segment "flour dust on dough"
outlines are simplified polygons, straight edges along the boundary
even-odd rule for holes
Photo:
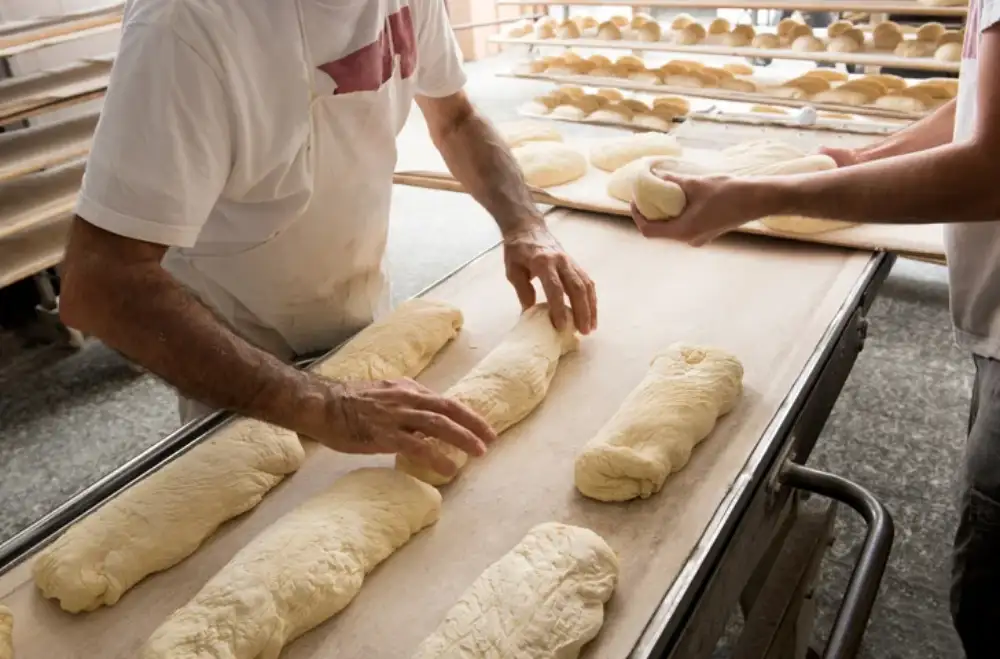
[[[285,645],[343,610],[361,590],[365,576],[420,530],[438,521],[442,500],[438,490],[397,470],[382,468],[367,468],[353,471],[270,526],[233,557],[187,604],[176,611],[156,630],[139,652],[139,659],[200,659],[204,657],[226,657],[230,659],[277,659]]]
[[[459,333],[464,320],[460,309],[443,302],[421,298],[415,298],[401,304],[391,313],[362,330],[332,356],[312,368],[321,375],[338,380],[372,381],[416,376],[426,368],[440,350]]]
[[[595,144],[590,151],[590,162],[596,167],[608,172],[612,172],[633,161],[646,156],[676,156],[681,154],[683,149],[673,136],[657,132],[645,132],[631,135],[627,137],[612,139]]]
[[[32,564],[33,581],[45,597],[57,600],[63,609],[73,614],[115,604],[131,588],[148,575],[170,568],[192,554],[222,523],[251,509],[287,475],[299,469],[306,455],[295,432],[246,418],[224,428],[213,437],[132,486],[75,525],[39,553]]]
[[[145,576],[170,568],[188,556],[224,522],[253,508],[284,476],[297,470],[304,460],[304,451],[296,433],[251,420],[240,420],[130,488],[74,526],[39,554],[33,564],[33,579],[44,596],[58,601],[63,610],[75,613],[113,605]],[[340,350],[315,368],[321,375],[340,380],[374,380],[416,376],[458,332],[463,322],[461,311],[449,304],[416,298],[401,305],[392,313],[361,331]]]
[[[449,611],[435,632],[418,647],[412,659],[576,659],[584,645],[596,637],[603,623],[605,603],[610,599],[618,579],[619,563],[615,553],[600,536],[588,529],[551,522],[537,525],[511,550],[483,572]]]
[[[558,142],[546,141],[532,141],[511,149],[513,154],[521,169],[527,184],[537,188],[545,188],[565,184],[583,177],[587,171],[587,162],[582,153],[572,147]]]
[[[494,431],[500,434],[528,416],[544,399],[554,376],[561,356],[578,348],[579,339],[570,323],[561,333],[551,324],[548,303],[540,303],[526,310],[509,334],[469,372],[445,393],[445,397],[462,403],[484,418]],[[449,483],[455,477],[442,475],[401,455],[397,455],[396,467],[430,484],[438,486]],[[436,448],[450,459],[460,470],[468,461],[468,454],[458,448],[434,438],[429,438]]]
[[[585,446],[575,461],[575,486],[585,496],[602,501],[625,501],[638,497],[647,498],[661,490],[668,476],[686,466],[695,446],[711,433],[719,417],[731,411],[742,396],[743,366],[736,357],[721,350],[680,344],[675,344],[654,358],[645,377],[627,397],[618,410]]]
[[[649,171],[654,168],[681,175],[692,176],[701,176],[711,174],[713,170],[700,163],[680,157],[676,158],[657,156],[650,156],[635,160],[615,170],[609,178],[606,190],[609,196],[627,203],[631,203],[633,199],[633,189],[636,178],[644,171]]]
[[[563,138],[559,131],[550,125],[535,121],[517,121],[499,125],[498,128],[507,145],[512,148],[534,141],[553,142],[562,142]]]
[[[13,659],[13,629],[14,621],[13,614],[7,606],[0,605],[0,659]]]

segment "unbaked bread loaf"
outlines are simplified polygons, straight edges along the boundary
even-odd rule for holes
[[[572,20],[565,20],[560,24],[556,30],[556,36],[560,39],[572,39],[579,38],[581,35],[580,27]]]
[[[650,106],[641,100],[635,99],[623,99],[621,103],[632,110],[633,112],[637,114],[650,111]]]
[[[946,43],[946,44],[939,46],[934,53],[934,59],[941,62],[961,62],[963,46],[961,43]]]
[[[690,15],[686,13],[681,13],[674,18],[670,26],[671,30],[679,30],[691,24],[696,23],[696,20]]]
[[[589,115],[588,119],[591,121],[599,121],[608,123],[625,125],[631,123],[634,113],[631,108],[619,102],[611,102]]]
[[[620,90],[613,88],[601,88],[596,91],[595,95],[603,97],[614,102],[622,101],[624,98],[624,94]]]
[[[785,82],[783,86],[788,87],[796,87],[811,95],[830,89],[831,85],[829,81],[821,77],[804,75],[796,78],[791,79]]]
[[[655,22],[653,18],[648,14],[641,12],[634,14],[630,22],[630,28],[636,29],[647,23],[651,22]]]
[[[777,49],[781,47],[781,43],[780,39],[777,35],[768,33],[755,35],[752,41],[752,47],[760,49]]]
[[[819,52],[824,51],[826,47],[822,40],[811,34],[797,37],[791,44],[791,49],[798,52]]]
[[[873,28],[872,37],[873,46],[876,50],[889,51],[894,51],[904,39],[902,31],[900,27],[897,23],[890,21],[884,21],[879,23]]]
[[[609,173],[633,161],[646,156],[675,156],[680,154],[682,150],[676,139],[671,136],[652,133],[641,133],[624,137],[602,141],[594,145],[590,151],[590,164]]]
[[[912,40],[905,40],[900,42],[894,51],[894,54],[901,57],[914,58],[921,58],[933,56],[935,49],[934,43],[930,41]]]
[[[885,87],[887,91],[902,90],[906,87],[906,81],[902,77],[891,74],[869,74],[860,79],[879,83]]]
[[[946,33],[947,29],[944,25],[938,22],[930,22],[924,24],[919,27],[916,33],[916,39],[919,41],[925,41],[933,43],[937,43],[940,38]]]
[[[636,30],[636,34],[639,41],[646,42],[658,42],[661,38],[661,28],[658,22],[649,21],[639,26]]]
[[[555,26],[548,22],[544,23],[535,24],[534,31],[534,37],[537,39],[548,39],[555,38],[556,34]]]
[[[845,33],[831,40],[828,46],[828,50],[832,52],[849,53],[860,52],[863,48],[863,41],[861,44],[855,39]],[[861,34],[860,31],[855,29],[855,31]]]
[[[865,79],[861,79],[854,79],[840,85],[837,89],[844,90],[858,91],[865,95],[869,102],[872,102],[879,97],[888,93],[890,88],[876,80]]]
[[[722,35],[731,31],[731,23],[726,19],[721,17],[713,19],[710,23],[707,30],[709,35]]]
[[[633,71],[628,74],[628,79],[639,83],[656,85],[657,84],[663,84],[663,78],[655,71],[646,70],[642,71]]]
[[[690,113],[690,103],[684,98],[676,96],[660,96],[653,99],[653,109],[664,108],[670,109],[675,115],[682,116]]]
[[[670,112],[667,108],[657,108],[648,112],[635,114],[633,116],[631,125],[661,132],[669,132],[673,127],[673,120],[675,115]]]
[[[673,38],[674,42],[680,45],[694,45],[704,40],[706,36],[706,31],[704,27],[697,23],[692,23],[680,29],[673,32]]]
[[[529,121],[514,121],[497,125],[497,129],[503,138],[508,147],[513,148],[532,141],[546,141],[563,142],[562,134],[549,122]]]
[[[767,114],[787,115],[787,111],[786,109],[774,106],[757,104],[750,107],[750,112],[756,113]]]
[[[749,46],[754,42],[755,36],[755,31],[753,27],[749,25],[741,24],[732,29],[732,31],[723,36],[723,43],[728,46],[733,47],[744,47]]]
[[[612,61],[608,57],[599,54],[595,54],[587,58],[587,60],[595,65],[595,67],[605,67],[610,68],[612,65]]]
[[[596,35],[598,39],[605,40],[621,40],[622,36],[621,29],[618,25],[611,21],[607,21],[600,24]]]
[[[831,24],[827,29],[827,36],[832,39],[837,37],[849,30],[856,29],[850,21],[844,20],[838,20]]]
[[[628,27],[631,23],[630,19],[622,15],[615,15],[609,20],[618,26],[623,28]]]
[[[754,69],[749,64],[738,62],[736,63],[731,63],[723,65],[722,68],[736,75],[754,75]]]
[[[924,113],[931,109],[933,105],[932,99],[927,95],[923,99],[910,95],[889,94],[876,99],[874,105],[880,108],[906,112],[919,113]]]
[[[755,93],[758,91],[757,86],[755,83],[749,80],[738,78],[729,78],[720,80],[719,87],[727,90],[745,93]]]
[[[964,41],[964,30],[953,30],[945,32],[938,40],[937,43],[937,47],[950,43],[962,44]]]
[[[833,103],[859,106],[867,104],[869,100],[868,96],[861,91],[855,90],[846,90],[838,88],[818,93],[810,99],[817,103]]]
[[[780,34],[778,35],[782,45],[790,46],[801,37],[806,36],[813,36],[812,30],[809,26],[795,22],[787,31],[784,35]]]
[[[776,28],[776,32],[778,37],[785,41],[790,42],[790,34],[800,26],[804,26],[804,24],[792,18],[786,18],[779,21],[779,22]]]
[[[837,82],[847,81],[849,76],[844,72],[838,70],[826,68],[817,68],[809,71],[801,77],[813,77],[822,79],[832,83]]]

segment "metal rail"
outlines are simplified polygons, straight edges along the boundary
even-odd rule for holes
[[[511,18],[495,19],[487,21],[474,22],[455,25],[451,26],[453,31],[457,31],[502,25],[510,23],[520,22],[524,20],[535,20],[545,15],[543,14],[537,14],[535,15],[523,15]]]
[[[586,6],[619,7],[624,14],[629,14],[634,7],[653,8],[700,9],[791,10],[830,12],[854,12],[896,14],[930,16],[967,16],[968,9],[966,5],[947,7],[936,7],[923,5],[913,1],[847,0],[842,2],[835,0],[732,0],[728,2],[724,0],[645,0],[639,5],[618,0],[574,0],[570,1],[548,0],[496,0],[495,5],[544,7],[551,6]]]

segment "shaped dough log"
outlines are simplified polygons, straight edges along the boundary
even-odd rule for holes
[[[634,160],[647,156],[658,155],[667,156],[678,155],[682,152],[682,148],[674,137],[658,133],[639,133],[626,137],[604,141],[593,146],[590,152],[590,162],[596,167],[608,172],[612,172]]]
[[[251,420],[241,420],[131,487],[74,526],[40,553],[33,564],[33,579],[44,596],[58,600],[62,608],[73,613],[114,605],[122,595],[146,576],[170,568],[188,556],[224,522],[253,508],[284,476],[297,470],[305,456],[296,433]],[[416,298],[400,305],[395,311],[361,331],[340,350],[315,368],[321,375],[340,380],[375,380],[417,376],[457,333],[463,322],[461,311],[449,304]]]
[[[461,402],[483,417],[495,432],[502,433],[529,415],[545,398],[561,356],[578,348],[579,339],[570,325],[561,334],[550,322],[548,304],[542,303],[529,308],[521,317],[510,333],[468,373],[445,393],[445,397]],[[402,455],[397,455],[396,467],[432,485],[440,486],[448,483],[455,477],[441,475],[430,469],[414,463]],[[460,469],[467,463],[468,453],[431,437],[429,440]]]
[[[13,628],[14,620],[10,609],[4,606],[0,606],[0,659],[13,659]]]
[[[603,606],[610,599],[617,582],[619,567],[617,556],[602,538],[588,529],[556,523],[544,523],[533,527],[519,544],[485,570],[449,611],[437,630],[418,647],[413,659],[576,659],[585,644],[596,637],[603,623]]]
[[[646,376],[613,416],[586,445],[575,461],[575,485],[587,497],[603,501],[625,501],[638,497],[647,498],[661,489],[667,477],[686,465],[695,446],[710,434],[718,418],[732,410],[741,396],[743,367],[737,358],[720,350],[675,344],[654,359]]]
[[[199,659],[203,657],[226,657],[232,659],[277,659],[284,645],[342,611],[359,592],[368,573],[422,529],[438,520],[442,500],[437,490],[401,472],[381,467],[353,471],[273,524],[233,557],[189,602],[172,614],[154,633],[139,652],[139,659]]]
[[[298,436],[293,432],[252,420],[241,420],[129,488],[70,529],[36,556],[32,569],[34,582],[45,597],[58,600],[64,611],[78,613],[116,604],[123,594],[148,575],[170,568],[192,554],[222,523],[253,508],[283,477],[297,470],[306,458]]]
[[[512,149],[512,153],[521,169],[527,184],[535,187],[546,188],[571,182],[584,176],[587,170],[587,159],[576,149],[557,142],[528,142]],[[562,117],[560,111],[564,106],[559,106],[550,114]],[[572,109],[580,111],[581,117],[586,114],[575,105],[571,105]]]

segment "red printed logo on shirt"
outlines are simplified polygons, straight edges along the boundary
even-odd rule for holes
[[[982,5],[982,0],[972,0],[969,6],[969,10],[966,25],[966,31],[963,44],[962,59],[969,59],[976,60],[978,57],[979,36],[979,27]]]
[[[373,42],[339,59],[317,67],[337,83],[334,95],[378,90],[392,77],[394,55],[399,56],[400,78],[407,79],[415,72],[417,58],[416,43],[411,12],[409,6],[403,6],[400,10],[386,17],[382,29]]]

